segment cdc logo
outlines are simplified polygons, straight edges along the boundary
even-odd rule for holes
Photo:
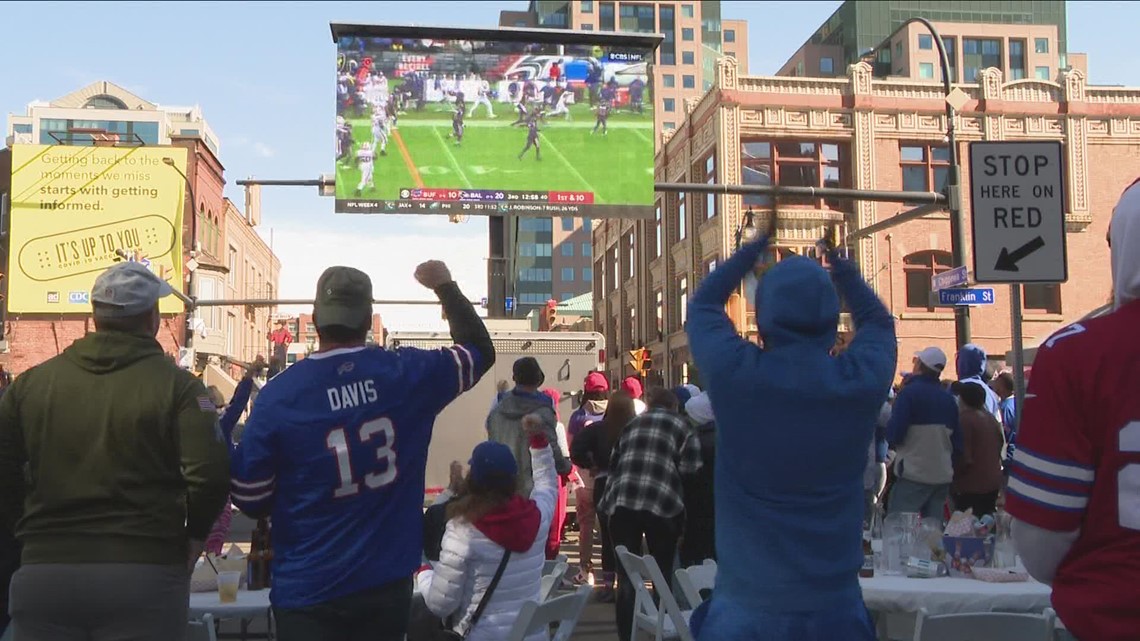
[[[69,293],[69,303],[74,304],[89,304],[89,293],[85,291],[73,291]]]

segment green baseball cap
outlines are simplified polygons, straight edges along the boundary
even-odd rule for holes
[[[334,325],[355,328],[367,327],[371,323],[373,294],[372,284],[368,275],[361,271],[350,267],[334,266],[325,270],[318,280],[314,306],[315,324],[319,327]]]

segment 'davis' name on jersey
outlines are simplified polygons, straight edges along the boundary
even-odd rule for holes
[[[327,388],[327,394],[331,411],[337,411],[343,408],[354,408],[366,403],[377,402],[378,396],[373,379],[369,379],[337,387]]]

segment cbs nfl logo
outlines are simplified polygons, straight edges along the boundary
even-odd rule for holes
[[[46,302],[50,304],[56,304],[60,303],[61,298],[59,292],[51,292],[46,292]]]

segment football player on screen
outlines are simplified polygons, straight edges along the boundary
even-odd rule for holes
[[[356,156],[358,166],[361,172],[361,179],[357,186],[355,194],[358,198],[361,195],[364,188],[374,189],[373,176],[374,168],[375,154],[369,141],[361,144]]]
[[[353,141],[351,129],[343,116],[338,116],[336,120],[336,158],[338,163],[347,162],[351,162],[351,152],[353,145]]]
[[[469,116],[473,115],[480,105],[485,105],[490,118],[497,118],[490,99],[491,90],[488,81],[482,80],[477,89],[475,100],[467,114]]]
[[[603,135],[608,135],[608,119],[611,107],[611,103],[607,100],[603,100],[595,107],[596,117],[596,123],[590,135],[596,134],[600,126]]]
[[[372,132],[372,145],[374,149],[379,148],[381,156],[386,156],[386,148],[389,137],[389,133],[386,112],[380,107],[373,111],[371,124]]]
[[[568,88],[563,87],[558,94],[554,108],[548,115],[553,116],[560,115],[564,115],[566,120],[570,120],[571,116],[568,106],[569,99],[572,95],[572,91]]]
[[[533,147],[535,150],[535,157],[536,161],[540,161],[540,144],[538,122],[538,117],[532,116],[527,123],[527,139],[524,148],[517,157],[521,161],[529,149]]]
[[[452,124],[452,131],[448,136],[455,138],[456,142],[455,143],[456,146],[461,146],[465,127],[464,123],[465,113],[462,109],[456,109],[454,112]]]

